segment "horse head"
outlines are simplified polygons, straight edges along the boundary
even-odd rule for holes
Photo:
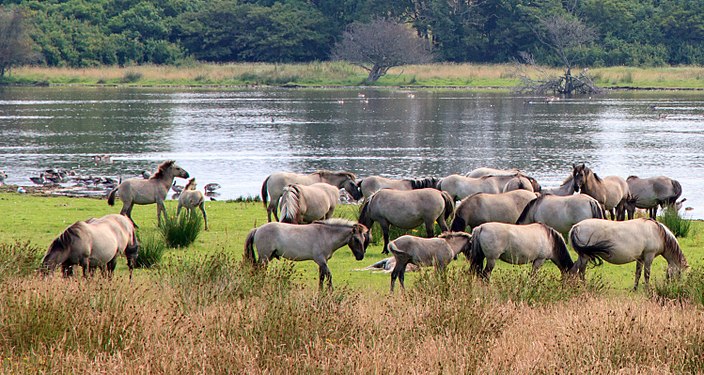
[[[65,261],[69,257],[73,240],[78,237],[78,222],[72,225],[68,228],[55,239],[51,243],[44,257],[43,257],[39,271],[44,275],[49,275],[57,266]]]
[[[177,165],[174,160],[169,160],[162,163],[158,166],[157,171],[149,179],[160,179],[166,177],[168,178],[169,175],[173,177],[188,178],[190,177],[189,173],[184,169]]]
[[[580,190],[584,184],[585,180],[586,180],[586,176],[589,170],[584,163],[577,165],[573,165],[572,177],[573,179],[573,188],[575,192],[580,192]]]
[[[190,178],[187,183],[183,190],[196,190],[197,186],[196,180],[195,177],[194,178]]]
[[[356,201],[362,198],[362,193],[360,187],[360,185],[353,180],[351,179],[347,179],[343,181],[341,188],[348,192],[352,197],[352,198]]]
[[[362,224],[355,223],[352,229],[352,234],[348,243],[348,245],[352,251],[357,261],[358,260],[362,260],[364,257],[367,248],[371,240],[371,235],[367,227]]]

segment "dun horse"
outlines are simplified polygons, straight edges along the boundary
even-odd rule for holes
[[[579,256],[571,272],[579,273],[583,280],[587,263],[602,264],[601,259],[613,264],[624,264],[636,261],[634,289],[637,289],[643,268],[645,284],[649,285],[651,265],[656,256],[662,255],[668,263],[667,274],[668,279],[679,276],[680,272],[688,267],[686,259],[674,235],[665,225],[654,220],[642,218],[623,222],[614,222],[602,220],[585,220],[574,226],[569,235],[571,244]]]
[[[359,222],[371,229],[374,222],[379,222],[383,232],[384,242],[383,253],[388,253],[389,233],[390,225],[405,229],[412,229],[422,224],[425,225],[427,237],[434,237],[434,224],[436,220],[442,231],[448,231],[446,221],[452,214],[454,210],[454,202],[449,194],[430,188],[406,191],[387,189],[383,189],[373,194],[362,206],[360,210]]]
[[[205,197],[203,193],[195,188],[197,187],[195,178],[191,178],[186,185],[180,194],[178,199],[177,216],[180,215],[181,209],[185,207],[190,213],[195,207],[199,207],[203,217],[204,221],[205,230],[208,231],[208,224],[207,215],[204,207]]]
[[[585,194],[579,194],[567,196],[543,195],[528,203],[516,223],[518,224],[543,223],[566,236],[573,225],[583,220],[591,218],[596,218],[603,219],[605,215],[601,206],[597,200]]]
[[[281,214],[281,222],[296,224],[301,224],[310,223],[317,220],[328,219],[332,217],[337,203],[339,199],[339,190],[335,186],[325,183],[316,183],[311,185],[292,184],[285,187],[280,200]]]
[[[439,180],[436,178],[410,179],[396,180],[398,179],[391,179],[379,176],[369,176],[371,177],[366,177],[360,180],[357,184],[364,198],[367,199],[374,193],[382,189],[387,188],[398,190],[411,190],[427,188],[436,188],[437,184]]]
[[[550,194],[554,195],[563,196],[574,195],[575,191],[573,180],[573,176],[571,175],[564,180],[559,187],[553,188],[542,189],[541,192],[543,194]]]
[[[451,229],[453,231],[464,231],[467,226],[473,228],[484,223],[493,222],[515,223],[518,219],[528,203],[536,198],[536,194],[526,190],[517,190],[504,193],[494,194],[478,193],[463,199],[457,207]]]
[[[678,181],[665,176],[660,176],[648,178],[640,178],[636,176],[629,176],[626,181],[630,190],[631,198],[627,204],[628,219],[632,219],[636,208],[648,209],[650,218],[654,219],[656,218],[658,206],[664,207],[667,206],[675,206],[682,193],[682,187]]]
[[[349,246],[357,260],[362,260],[370,240],[370,235],[367,227],[351,221],[340,219],[330,219],[323,221],[319,221],[306,225],[301,225],[273,222],[251,230],[246,239],[244,247],[245,258],[253,264],[257,262],[254,252],[255,245],[259,259],[259,263],[265,265],[273,258],[283,258],[296,261],[313,260],[319,267],[319,289],[323,288],[324,279],[328,278],[328,287],[332,288],[332,276],[327,263],[335,251],[345,245]]]
[[[261,195],[263,203],[267,211],[268,222],[272,222],[271,217],[273,212],[275,220],[279,220],[277,211],[280,198],[283,192],[284,187],[291,184],[309,185],[321,182],[325,182],[345,190],[356,200],[361,199],[361,194],[355,182],[356,177],[353,173],[342,171],[335,171],[319,170],[315,172],[307,175],[285,172],[279,172],[269,175],[264,181],[261,190]]]
[[[533,191],[537,192],[541,192],[541,187],[539,183],[534,178],[527,175],[520,170],[515,168],[509,169],[508,170],[502,169],[498,169],[486,167],[481,167],[473,170],[465,175],[467,177],[477,178],[487,176],[514,176],[519,175],[528,179],[533,187]]]
[[[436,270],[441,271],[461,252],[468,253],[471,243],[471,237],[468,233],[460,232],[447,232],[442,234],[437,238],[423,238],[407,235],[402,236],[389,243],[389,249],[393,255],[395,260],[395,265],[391,275],[391,282],[390,291],[393,292],[396,279],[398,278],[402,288],[405,289],[404,282],[406,267],[409,263],[418,266],[435,266]]]
[[[41,271],[45,274],[53,272],[57,266],[61,265],[63,275],[67,277],[72,275],[74,265],[79,264],[83,269],[84,278],[93,273],[95,268],[99,268],[111,276],[115,268],[118,256],[123,252],[126,257],[131,279],[139,249],[139,245],[132,222],[123,215],[111,214],[98,218],[94,218],[84,221],[79,221],[71,225],[52,242],[42,261]]]
[[[451,175],[440,180],[437,185],[438,189],[448,192],[454,200],[461,200],[473,194],[480,193],[486,193],[495,194],[518,189],[522,189],[530,191],[534,191],[533,186],[527,178],[521,175],[487,176],[476,178],[472,178],[459,175]]]
[[[574,190],[588,195],[596,199],[604,206],[605,210],[609,212],[612,220],[625,220],[625,206],[629,196],[629,186],[625,180],[618,176],[606,176],[603,179],[583,164],[573,166],[573,178]]]
[[[542,265],[546,259],[551,260],[564,274],[572,268],[573,262],[569,255],[566,243],[559,232],[543,224],[538,223],[527,225],[520,225],[500,223],[487,223],[475,228],[472,233],[472,244],[470,256],[472,267],[477,275],[488,280],[495,265],[496,260],[500,259],[511,264],[523,264],[532,263],[532,272],[536,272]],[[486,257],[486,265],[482,271],[483,262]]]
[[[158,223],[161,223],[161,214],[166,215],[164,201],[175,177],[188,178],[189,173],[177,165],[171,160],[160,164],[156,172],[148,179],[144,179],[140,177],[125,180],[109,193],[107,202],[110,206],[114,206],[116,193],[119,193],[119,197],[123,202],[123,206],[120,213],[127,216],[134,223],[131,217],[132,208],[134,204],[143,205],[156,203],[157,207],[157,215]]]

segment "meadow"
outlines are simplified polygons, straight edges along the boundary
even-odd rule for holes
[[[256,85],[283,86],[356,86],[362,84],[368,73],[361,68],[342,62],[318,62],[303,64],[277,64],[257,63],[211,64],[193,62],[177,66],[171,65],[158,66],[151,65],[119,67],[55,68],[26,66],[14,69],[4,82],[20,84],[67,85],[150,86],[231,86]],[[562,74],[560,69],[546,67],[526,68],[511,64],[497,64],[493,65],[438,63],[433,64],[400,66],[392,69],[374,85],[381,86],[484,88],[509,90],[517,85],[522,74],[535,79],[548,75],[555,76]],[[614,67],[590,68],[589,74],[598,86],[608,88],[656,89],[704,89],[704,68],[695,66],[680,67]]]
[[[695,221],[688,237],[679,240],[691,266],[682,283],[665,286],[665,260],[658,258],[653,267],[653,289],[631,292],[634,266],[605,266],[587,270],[587,283],[561,281],[555,266],[548,262],[537,276],[531,277],[527,268],[500,264],[488,285],[471,277],[463,255],[442,275],[429,270],[408,274],[406,291],[388,295],[389,274],[355,270],[381,259],[381,240],[369,247],[364,260],[357,262],[347,247],[338,250],[329,262],[335,287],[334,291],[317,292],[317,266],[311,262],[273,261],[265,274],[241,262],[243,243],[248,230],[267,221],[262,202],[206,202],[211,227],[189,247],[168,250],[157,268],[137,270],[132,284],[128,280],[125,259],[120,258],[115,278],[71,279],[37,277],[35,269],[49,242],[74,221],[119,211],[101,199],[45,197],[0,192],[0,206],[6,214],[0,217],[0,349],[3,373],[386,373],[665,373],[704,372],[704,313],[702,255],[704,224]],[[132,214],[142,235],[156,233],[155,206],[137,206]],[[336,216],[354,219],[357,206],[340,206]],[[167,208],[175,211],[175,201],[167,201]]]

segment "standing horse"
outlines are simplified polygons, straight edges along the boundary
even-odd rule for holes
[[[480,193],[486,193],[495,194],[518,189],[522,189],[530,191],[534,191],[532,185],[528,179],[521,175],[486,176],[477,178],[473,178],[455,174],[446,177],[440,180],[437,185],[438,189],[448,192],[454,200],[461,200],[473,194]]]
[[[328,278],[328,287],[332,288],[332,276],[327,264],[333,253],[347,243],[357,260],[362,260],[371,237],[366,226],[343,219],[331,219],[323,221],[319,221],[306,225],[299,225],[274,222],[265,224],[250,231],[246,239],[244,247],[244,255],[253,265],[257,263],[254,252],[254,246],[256,246],[260,264],[266,265],[272,258],[282,257],[293,261],[313,260],[319,267],[319,288],[322,289],[325,278]]]
[[[618,176],[609,176],[601,178],[583,163],[579,165],[573,165],[573,178],[574,190],[588,195],[596,199],[603,205],[605,210],[609,212],[612,220],[625,220],[625,205],[630,195],[629,190],[629,186],[625,180]]]
[[[687,261],[678,243],[676,238],[666,226],[654,220],[642,218],[623,222],[614,222],[602,220],[585,220],[574,226],[569,235],[570,241],[574,249],[578,254],[578,258],[571,272],[579,273],[583,280],[587,263],[602,264],[601,260],[620,265],[636,261],[634,289],[637,289],[643,267],[646,287],[649,283],[651,266],[655,256],[662,255],[668,263],[667,278],[677,277],[682,270],[688,267]]]
[[[518,219],[528,203],[536,198],[536,193],[525,190],[517,190],[498,194],[478,193],[463,199],[457,207],[455,213],[455,217],[452,224],[451,231],[464,231],[467,226],[473,228],[484,223],[493,222],[515,223]]]
[[[603,219],[605,216],[603,209],[597,200],[585,194],[578,194],[568,196],[542,195],[527,204],[525,208],[516,222],[518,224],[541,223],[545,224],[561,233],[566,237],[573,225],[586,219],[593,218]]]
[[[261,192],[262,201],[267,211],[268,222],[271,222],[271,215],[273,214],[276,221],[280,220],[277,211],[280,198],[283,192],[284,187],[291,184],[311,185],[315,183],[324,182],[345,190],[356,200],[361,199],[361,194],[355,182],[356,176],[352,173],[344,171],[335,171],[319,170],[315,172],[307,175],[285,172],[279,172],[269,175],[264,181],[262,185]],[[271,200],[268,201],[270,195]]]
[[[648,178],[640,178],[636,176],[629,176],[626,180],[630,191],[631,197],[627,205],[628,218],[632,220],[635,208],[648,209],[650,218],[655,219],[656,217],[658,205],[662,207],[669,206],[675,206],[682,193],[682,187],[678,181],[665,176],[660,176]]]
[[[567,245],[559,232],[541,223],[536,223],[528,225],[520,225],[501,223],[485,223],[475,228],[472,232],[472,244],[470,256],[472,267],[476,274],[488,280],[495,265],[497,259],[512,264],[523,264],[532,263],[532,272],[535,273],[542,265],[546,259],[550,260],[559,268],[563,275],[573,267],[573,262],[568,252]],[[482,269],[486,257],[486,266]]]
[[[434,224],[436,220],[442,231],[448,231],[446,221],[452,214],[454,210],[454,202],[449,194],[430,188],[405,191],[401,190],[383,189],[373,194],[368,200],[364,202],[360,210],[359,222],[370,229],[374,222],[379,222],[382,229],[384,240],[383,253],[388,253],[389,233],[390,225],[405,229],[412,229],[422,224],[425,225],[427,237],[434,237]]]
[[[528,179],[533,187],[533,191],[537,192],[541,192],[541,187],[539,183],[534,178],[527,175],[520,170],[515,168],[509,169],[508,170],[502,169],[498,169],[486,167],[482,167],[474,169],[465,175],[467,177],[477,178],[487,176],[513,176],[520,175]]]
[[[123,252],[126,257],[131,279],[139,249],[139,245],[133,224],[129,219],[122,215],[111,214],[98,218],[92,218],[88,220],[75,222],[60,234],[50,245],[42,261],[41,271],[45,274],[51,274],[60,263],[64,277],[72,276],[73,271],[73,265],[79,264],[83,269],[84,278],[93,274],[95,268],[99,268],[107,272],[110,277],[115,269],[118,256]]]
[[[415,236],[405,235],[400,237],[395,240],[390,242],[388,246],[395,259],[395,265],[391,275],[391,282],[390,291],[393,293],[395,281],[398,277],[402,289],[405,289],[404,282],[406,267],[409,263],[420,267],[425,266],[434,266],[438,271],[442,271],[461,252],[465,254],[469,252],[472,237],[468,233],[462,232],[447,232],[442,234],[437,238],[420,238]]]
[[[130,215],[134,204],[143,205],[156,203],[157,207],[157,215],[158,223],[161,224],[161,215],[166,216],[164,201],[175,177],[188,178],[189,173],[174,163],[176,161],[170,160],[160,164],[156,172],[148,179],[144,179],[140,177],[127,179],[121,183],[109,193],[107,202],[110,206],[114,206],[116,193],[119,191],[119,197],[123,202],[123,206],[120,213],[127,216],[132,222],[137,227]]]
[[[412,190],[426,188],[435,188],[439,180],[435,177],[419,179],[402,179],[404,180],[391,179],[379,176],[372,176],[361,179],[357,184],[363,197],[367,199],[374,193],[382,189],[387,188],[398,190]]]
[[[323,219],[328,219],[332,217],[337,203],[339,199],[339,189],[332,185],[325,183],[317,183],[310,185],[291,184],[285,187],[280,200],[281,214],[280,222],[296,224],[304,224]]]
[[[186,185],[180,194],[178,199],[177,216],[180,215],[181,208],[185,207],[189,212],[198,206],[203,215],[205,230],[208,231],[208,224],[207,215],[204,206],[205,198],[204,194],[196,189],[197,186],[195,178],[191,178]]]

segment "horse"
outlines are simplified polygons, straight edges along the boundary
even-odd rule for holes
[[[316,183],[311,185],[292,184],[285,187],[282,195],[280,199],[281,215],[280,222],[296,224],[304,224],[323,219],[328,219],[332,217],[337,203],[339,199],[339,189],[332,185],[325,183]]]
[[[185,207],[188,211],[192,211],[195,207],[199,207],[204,220],[205,230],[208,231],[208,221],[206,212],[204,208],[205,196],[201,191],[196,190],[196,186],[197,186],[195,178],[191,178],[179,195],[177,212],[177,216],[180,215],[181,209]]]
[[[541,192],[541,187],[539,183],[534,178],[527,175],[520,170],[516,168],[508,169],[498,169],[486,167],[482,167],[474,169],[465,175],[467,177],[477,178],[487,176],[511,176],[520,175],[528,179],[533,187],[533,191],[537,192]]]
[[[446,177],[440,180],[437,185],[438,189],[449,193],[454,200],[461,200],[475,193],[484,193],[497,194],[503,192],[519,189],[534,191],[532,185],[528,179],[521,175],[486,176],[477,178],[466,177],[461,175],[454,174]]]
[[[93,218],[83,221],[78,221],[68,227],[51,243],[42,261],[40,271],[47,276],[60,264],[62,268],[62,274],[66,277],[73,275],[73,265],[79,264],[83,269],[84,278],[94,273],[96,267],[106,272],[108,276],[112,276],[117,262],[117,258],[122,252],[126,256],[131,280],[139,249],[139,245],[133,224],[126,216],[115,214],[109,214],[99,218]]]
[[[395,265],[391,274],[391,281],[390,292],[393,293],[396,279],[398,278],[402,289],[405,289],[404,282],[406,267],[409,263],[420,267],[425,266],[434,266],[438,271],[442,271],[460,252],[468,254],[471,243],[471,235],[464,232],[446,232],[435,238],[423,238],[407,235],[402,236],[390,242],[388,246],[395,259]]]
[[[134,204],[143,205],[156,203],[157,207],[157,220],[160,225],[162,213],[166,217],[166,210],[164,205],[164,201],[175,177],[185,178],[189,178],[189,173],[176,164],[174,160],[168,160],[159,165],[156,172],[148,179],[144,179],[140,177],[132,178],[126,180],[121,183],[109,193],[107,202],[110,206],[114,206],[116,193],[119,191],[119,197],[123,202],[123,206],[119,214],[125,215],[131,220],[135,227],[138,227],[131,216],[132,209]]]
[[[357,183],[357,185],[363,197],[367,199],[374,193],[384,188],[388,188],[398,190],[410,190],[426,188],[435,188],[439,180],[433,177],[418,179],[404,179],[400,180],[387,178],[379,176],[370,176],[362,179]]]
[[[655,219],[658,207],[675,206],[682,193],[682,187],[678,181],[665,176],[660,176],[648,178],[640,178],[636,176],[629,176],[626,180],[630,191],[631,197],[626,205],[626,210],[628,214],[628,218],[632,219],[636,208],[648,209],[650,218]]]
[[[434,237],[434,222],[438,223],[442,231],[448,231],[446,221],[452,214],[454,210],[454,201],[448,193],[429,188],[405,191],[401,190],[383,189],[375,193],[361,205],[358,222],[371,229],[374,222],[379,222],[382,229],[384,240],[383,253],[388,254],[389,232],[390,225],[405,229],[412,229],[422,224],[425,225],[427,237]]]
[[[280,220],[277,211],[280,198],[283,192],[284,187],[291,184],[309,185],[320,182],[326,182],[341,189],[345,189],[355,200],[361,199],[361,194],[355,182],[356,176],[352,173],[344,171],[337,171],[319,170],[308,175],[285,172],[279,172],[269,175],[264,181],[262,185],[261,192],[262,201],[267,211],[268,222],[271,222],[271,215],[273,214],[276,221]]]
[[[574,190],[591,196],[599,201],[610,214],[612,220],[625,220],[625,205],[630,195],[629,186],[625,180],[618,176],[607,176],[602,179],[583,163],[579,165],[573,165],[573,180]]]
[[[605,214],[601,205],[597,200],[585,194],[578,194],[568,196],[546,195],[542,195],[527,204],[523,211],[516,222],[518,224],[543,223],[556,230],[566,236],[573,225],[583,220],[592,218],[605,219]]]
[[[454,219],[451,227],[451,231],[464,231],[467,226],[473,228],[487,222],[493,222],[516,223],[521,214],[528,203],[536,198],[536,193],[525,190],[517,190],[508,192],[496,194],[478,193],[472,195],[462,200],[455,210]]]
[[[473,271],[479,276],[488,280],[495,265],[496,260],[500,259],[511,264],[523,264],[532,263],[532,272],[535,273],[542,265],[546,259],[550,260],[559,268],[564,276],[573,266],[573,262],[569,254],[565,241],[560,233],[546,225],[541,223],[537,223],[526,225],[519,225],[493,222],[483,224],[475,228],[472,232],[472,245],[469,257]],[[486,266],[482,269],[486,257]]]
[[[543,188],[541,191],[542,194],[549,194],[561,196],[566,196],[575,194],[574,183],[574,177],[570,174],[567,178],[563,180],[559,187],[553,188]]]
[[[578,258],[571,272],[578,273],[583,280],[587,264],[590,262],[596,265],[603,264],[602,260],[619,265],[636,261],[634,291],[638,287],[640,276],[644,267],[644,278],[646,287],[649,283],[651,266],[655,256],[662,255],[668,263],[667,274],[668,279],[679,276],[680,272],[688,267],[687,261],[678,243],[676,238],[666,226],[652,219],[641,218],[622,222],[614,222],[603,220],[585,220],[574,226],[569,234],[570,241],[574,250],[578,253]]]
[[[251,230],[246,238],[244,248],[244,257],[253,265],[260,264],[267,265],[271,258],[284,258],[295,261],[312,260],[319,266],[319,290],[323,288],[324,279],[328,278],[328,288],[332,288],[332,275],[326,263],[336,250],[347,244],[358,261],[363,259],[370,240],[369,230],[363,225],[345,219],[329,219],[322,221],[318,221],[305,225],[298,225],[286,223],[272,222]],[[259,258],[257,262],[254,252],[255,245]]]

